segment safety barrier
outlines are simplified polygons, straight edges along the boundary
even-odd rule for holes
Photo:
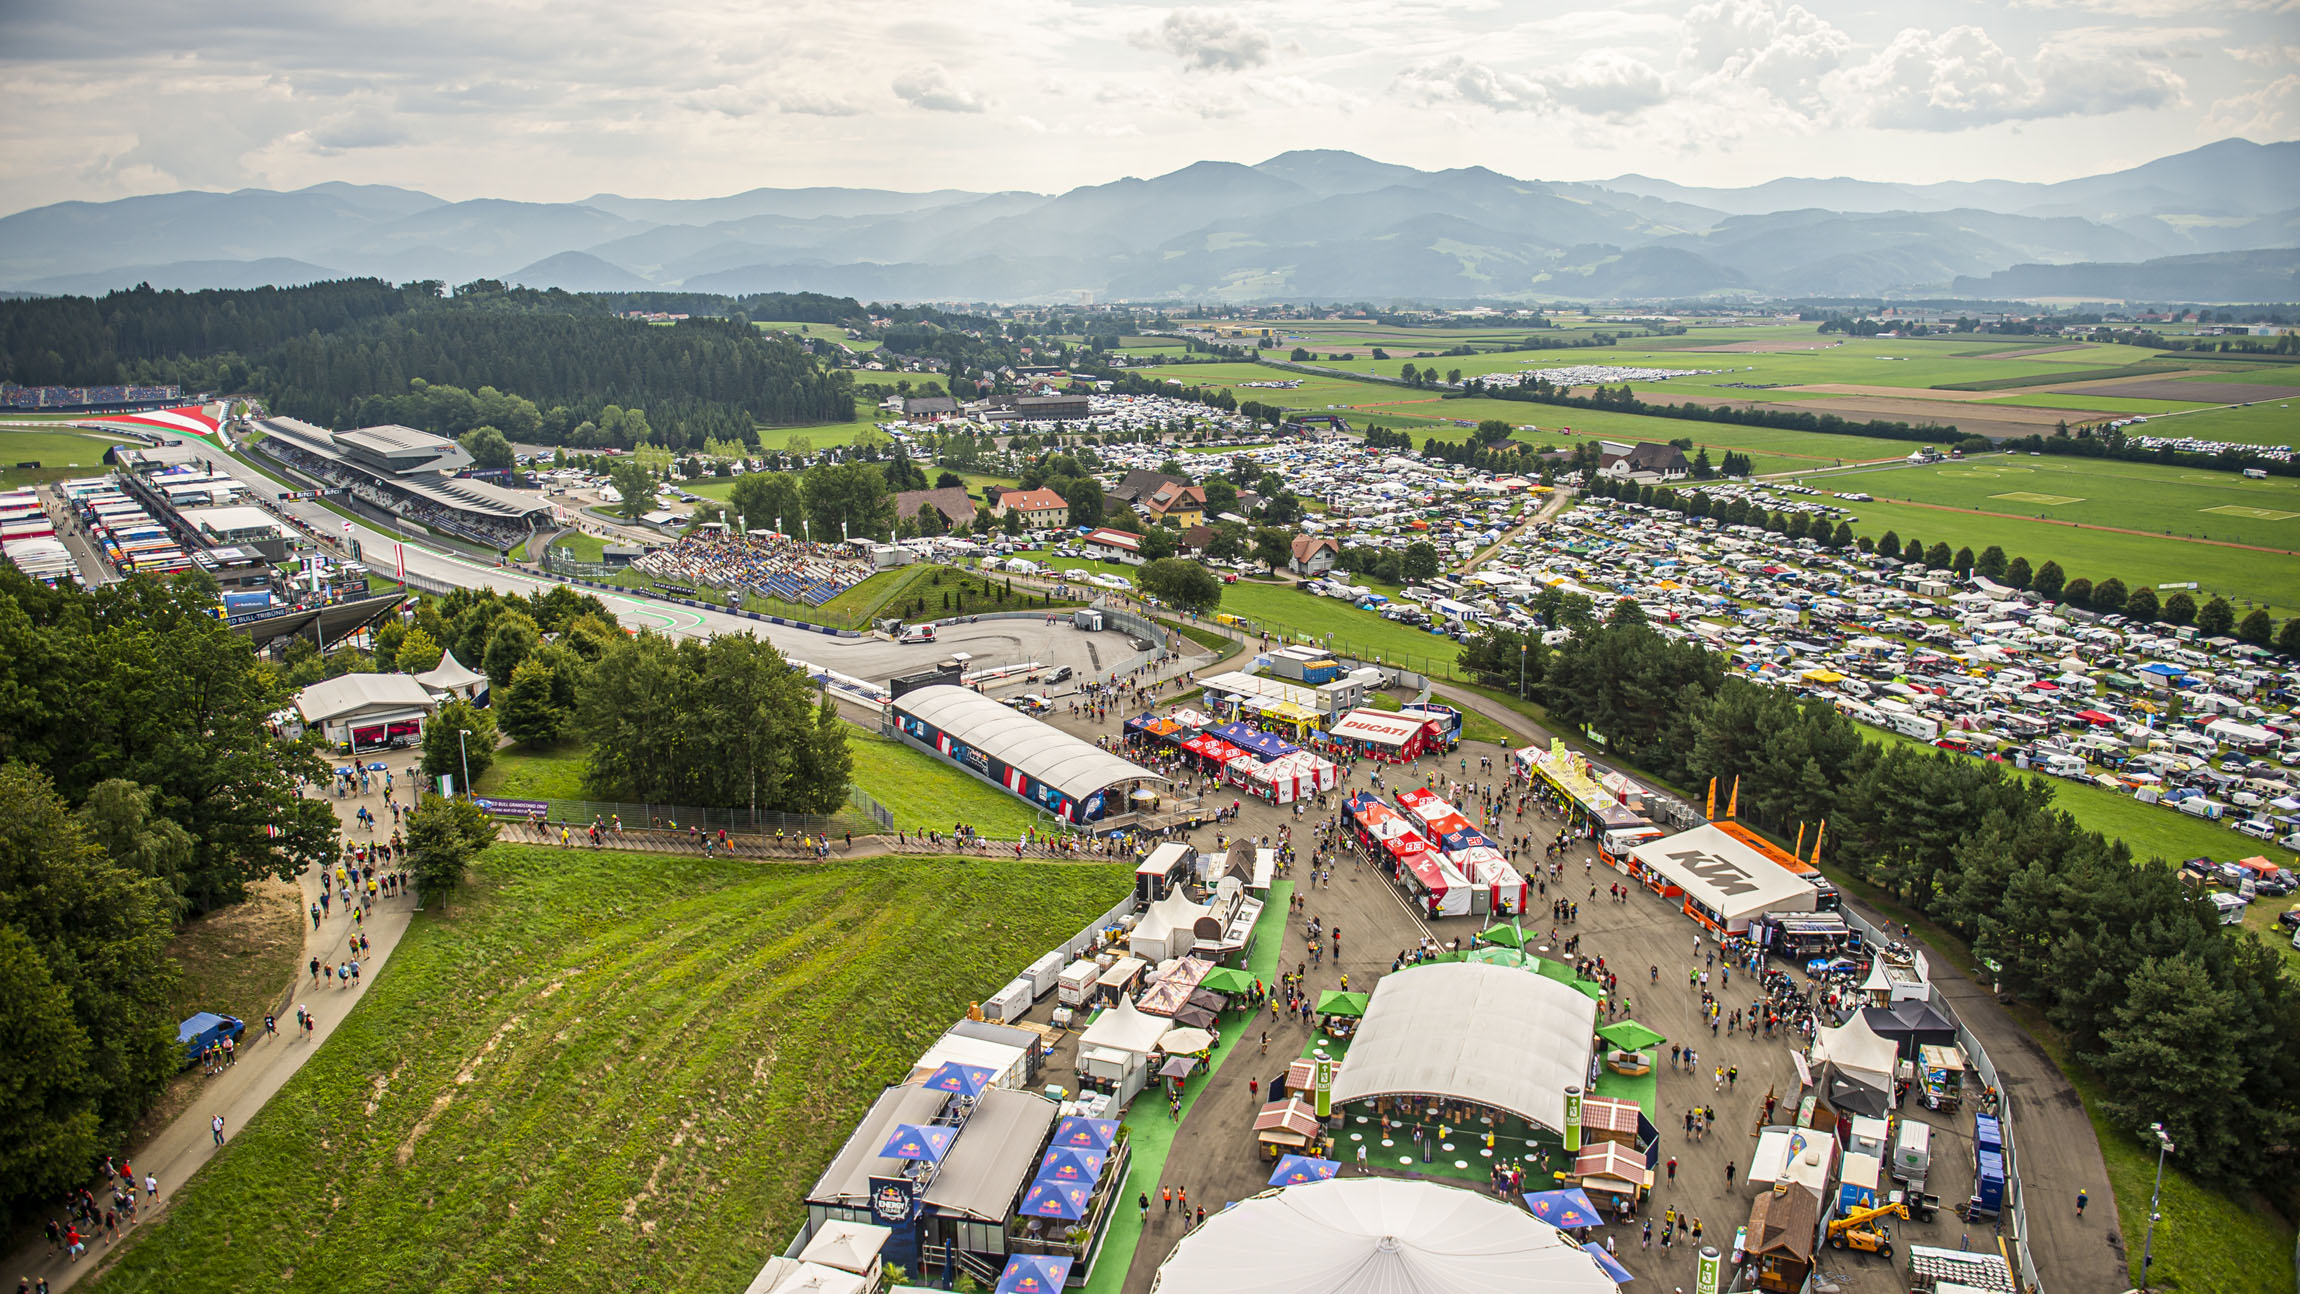
[[[1968,1060],[1989,1089],[2001,1094],[1996,1112],[2005,1143],[2002,1149],[2005,1172],[2005,1203],[1998,1220],[1998,1230],[2003,1232],[2025,1291],[2041,1294],[2044,1288],[2028,1244],[2024,1194],[2019,1176],[2016,1132],[2009,1104],[2000,1098],[2005,1090],[1997,1070],[1977,1036],[1965,1025],[1937,986],[1928,985],[1928,1004],[1956,1024],[1958,1041]],[[1858,930],[1871,947],[1880,949],[1895,940],[1889,929],[1880,929],[1849,907],[1842,912],[1849,925]]]

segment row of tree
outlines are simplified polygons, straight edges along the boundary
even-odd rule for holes
[[[0,1038],[7,1038],[10,1080],[0,1084],[0,1201],[52,1196],[120,1142],[177,1065],[170,1003],[176,968],[166,952],[176,922],[233,902],[258,878],[288,879],[333,856],[337,824],[327,804],[299,795],[298,780],[326,777],[314,750],[277,739],[270,718],[290,696],[285,674],[256,659],[249,642],[214,618],[215,587],[195,577],[166,582],[141,577],[88,592],[45,588],[0,565]]]
[[[1827,822],[1828,862],[1951,930],[2001,968],[2003,986],[2034,1004],[2096,1070],[2112,1122],[2133,1134],[2162,1121],[2191,1171],[2208,1178],[2291,1187],[2300,1176],[2300,1092],[2288,1079],[2300,1070],[2300,987],[2276,951],[2252,933],[2225,934],[2215,913],[2161,858],[2142,859],[2055,809],[2050,788],[2003,765],[1905,743],[1875,745],[1832,706],[1741,679],[1705,647],[1662,637],[1627,600],[1554,650],[1510,634],[1485,634],[1463,651],[1463,666],[1494,686],[1517,689],[1520,669],[1556,724],[1602,742],[1611,755],[1679,787],[1738,784],[1742,816],[1788,835],[1801,823]]]
[[[1834,434],[1876,437],[1949,445],[1978,452],[1993,448],[1993,443],[1980,436],[1961,436],[1953,425],[1923,424],[1881,420],[1857,422],[1834,415],[1768,407],[1653,403],[1641,400],[1626,383],[1618,388],[1597,387],[1592,396],[1576,396],[1567,388],[1537,377],[1528,383],[1491,386],[1474,377],[1456,393],[1449,393],[1446,398],[1486,398],[1532,402],[1573,408],[1632,413],[1641,415]]]

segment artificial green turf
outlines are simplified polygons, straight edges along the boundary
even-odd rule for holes
[[[1123,1117],[1132,1154],[1127,1181],[1111,1196],[1114,1210],[1101,1251],[1084,1294],[1119,1294],[1143,1230],[1134,1202],[1145,1193],[1156,1199],[1173,1140],[1181,1125],[1170,1114],[1155,1085],[1137,1097]],[[1290,879],[1274,881],[1253,934],[1253,952],[1244,969],[1267,984],[1275,982],[1294,884]],[[1260,1019],[1259,1011],[1226,1012],[1215,1030],[1221,1039],[1214,1072],[1233,1061],[1239,1054],[1249,1024]],[[1184,1084],[1181,1119],[1187,1122],[1206,1080]]]
[[[739,1290],[803,1221],[802,1197],[872,1099],[967,1009],[1129,890],[1131,871],[1120,865],[913,858],[798,866],[534,847],[495,847],[477,862],[471,886],[444,908],[430,901],[381,972],[357,994],[310,993],[316,1011],[351,1014],[304,1068],[189,1181],[174,1184],[170,1211],[139,1231],[96,1291],[368,1290]]]

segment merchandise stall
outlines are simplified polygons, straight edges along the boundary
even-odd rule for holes
[[[1774,912],[1813,911],[1819,898],[1814,887],[1714,825],[1708,822],[1691,830],[1641,844],[1632,853],[1646,887],[1666,898],[1681,898],[1684,913],[1714,934],[1746,934],[1751,922]]]

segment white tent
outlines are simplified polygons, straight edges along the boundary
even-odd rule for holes
[[[1863,1013],[1856,1012],[1844,1025],[1817,1030],[1811,1049],[1812,1060],[1821,1070],[1823,1096],[1832,1107],[1856,1113],[1882,1115],[1890,1107],[1899,1048],[1894,1042],[1873,1031]]]
[[[1183,957],[1196,947],[1195,925],[1198,919],[1208,914],[1209,908],[1189,901],[1177,888],[1147,909],[1129,937],[1128,945],[1131,955],[1154,962]]]
[[[779,1256],[771,1257],[747,1288],[744,1294],[866,1294],[875,1285],[875,1279],[817,1263],[797,1261]]]
[[[1807,881],[1709,822],[1693,829],[1639,845],[1631,852],[1644,870],[1660,876],[1684,892],[1688,901],[1728,932],[1744,931],[1750,917],[1771,911],[1812,911],[1817,905],[1817,890]]]
[[[1557,1132],[1564,1128],[1564,1087],[1588,1082],[1596,1004],[1565,983],[1516,968],[1479,963],[1438,963],[1395,972],[1379,980],[1334,1083],[1332,1097],[1337,1104],[1396,1094],[1432,1095],[1497,1107]]]
[[[1121,996],[1115,1006],[1104,1011],[1080,1036],[1081,1045],[1146,1055],[1156,1047],[1159,1040],[1173,1025],[1172,1020],[1140,1012],[1130,998]]]
[[[1225,1209],[1183,1237],[1152,1278],[1152,1294],[1414,1294],[1421,1291],[1476,1291],[1480,1294],[1618,1294],[1619,1287],[1573,1239],[1521,1209],[1469,1190],[1416,1181],[1349,1177],[1267,1191]]]
[[[820,1264],[863,1275],[876,1275],[881,1253],[893,1234],[891,1228],[873,1224],[834,1220],[826,1221],[800,1252],[800,1262]]]

